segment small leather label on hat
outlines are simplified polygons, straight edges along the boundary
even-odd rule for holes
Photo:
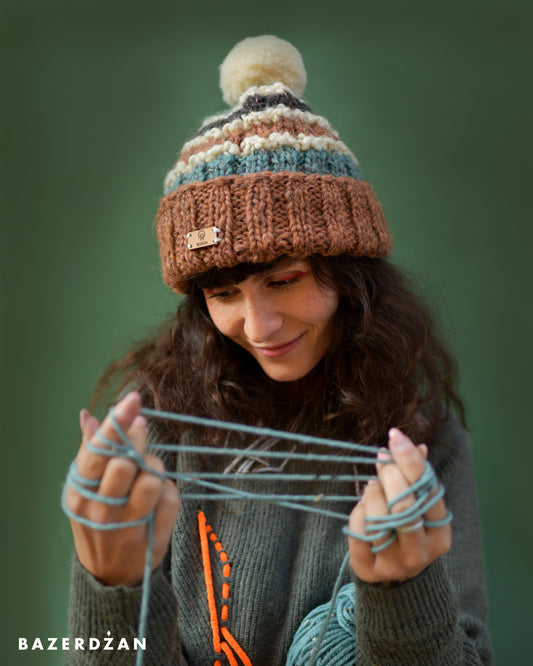
[[[198,249],[203,247],[217,244],[221,242],[221,238],[217,235],[222,231],[216,227],[208,227],[195,231],[186,233],[187,245],[187,249]]]

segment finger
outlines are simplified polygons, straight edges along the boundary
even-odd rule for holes
[[[86,408],[82,408],[80,411],[79,415],[80,431],[83,433],[85,425],[85,422],[88,416],[89,416],[89,412]]]
[[[390,512],[391,518],[411,508],[416,500],[414,493],[408,492],[410,485],[398,465],[394,462],[377,464],[379,478],[381,482],[381,497],[376,509],[384,504],[386,513]],[[413,526],[413,531],[403,532],[394,528],[396,544],[403,548],[404,558],[406,557],[406,553],[418,563],[419,554],[423,543],[424,531],[423,521],[418,524],[416,519],[405,526],[408,530]],[[378,455],[378,459],[391,460],[391,453],[381,450]],[[394,535],[389,532],[380,542],[375,542],[376,547]],[[387,576],[397,576],[388,572]],[[375,492],[372,488],[372,498]],[[387,546],[382,549],[387,552]]]
[[[99,494],[110,497],[124,497],[128,495],[131,487],[139,471],[139,467],[138,462],[134,459],[117,455],[109,459],[102,476],[99,488]],[[146,445],[147,435],[145,418],[141,416],[136,416],[127,434],[129,439],[140,457]]]
[[[421,445],[417,448],[407,436],[398,429],[394,428],[389,431],[389,444],[395,461],[404,474],[407,481],[411,484],[418,480],[424,471],[425,467],[425,460],[427,456],[427,445]],[[442,520],[447,514],[444,502],[441,498],[433,507],[432,505],[424,515],[427,520],[434,521]],[[401,534],[400,537],[412,537],[416,532],[409,534]],[[397,503],[401,507],[403,500]]]
[[[97,418],[92,415],[87,411],[86,416],[84,419],[82,433],[82,444],[84,444],[91,439],[98,428],[99,428],[100,424]]]
[[[387,503],[387,506],[392,514],[400,513],[410,508],[415,502],[415,497],[413,493],[406,493],[409,490],[410,484],[402,471],[393,459],[391,453],[385,449],[381,449],[378,454],[378,460],[384,461],[376,465],[378,477],[381,482]]]
[[[137,518],[141,518],[151,513],[154,509],[158,502],[163,489],[164,481],[161,477],[164,472],[164,466],[161,460],[155,456],[146,456],[146,462],[148,467],[156,472],[156,474],[146,470],[140,470],[130,491],[128,505],[129,511]]]
[[[105,418],[101,426],[100,430],[102,437],[118,443],[122,443],[122,437],[120,430],[124,433],[128,432],[133,423],[135,418],[140,415],[141,400],[138,392],[133,391],[120,400]],[[118,427],[115,427],[114,420]]]
[[[82,446],[77,458],[78,471],[81,475],[91,479],[100,478],[105,468],[109,461],[109,456],[97,453],[86,446]],[[126,433],[130,428],[136,416],[139,415],[141,403],[140,396],[137,392],[132,392],[116,404],[114,411],[114,416],[120,428]],[[99,429],[102,436],[115,442],[121,442],[121,437],[115,430],[112,420],[108,414]],[[97,434],[93,434],[90,438],[90,442],[94,447],[104,449],[108,448],[98,440]],[[85,425],[87,430],[89,420],[86,420]]]
[[[440,500],[435,506],[430,508],[424,515],[427,520],[434,521],[438,521],[442,519],[447,516],[447,511],[443,500]],[[426,461],[428,454],[428,448],[426,444],[421,444],[417,447],[421,451]]]
[[[166,535],[166,539],[162,546],[166,550],[178,515],[180,504],[178,491],[174,481],[168,479],[164,482],[159,499],[155,508],[155,515],[154,530],[157,535]]]
[[[82,443],[77,455],[76,460],[78,474],[80,467],[80,460],[83,461],[83,459],[86,454],[85,443],[93,437],[100,425],[99,421],[85,409],[80,410],[80,425],[82,432]],[[97,471],[92,475],[90,468],[85,468],[85,472],[82,476],[87,479],[94,480],[99,479],[100,475]],[[68,494],[72,495],[74,491],[69,484]]]
[[[127,458],[116,456],[109,460],[103,473],[99,487],[98,494],[103,496],[116,498],[127,497],[139,471],[139,468],[136,462]]]
[[[442,520],[447,517],[448,513],[443,497],[435,503],[426,510],[423,515],[424,519],[430,522],[437,522]],[[433,497],[438,491],[438,489],[436,486],[431,493],[429,498]]]
[[[137,415],[134,419],[130,428],[127,433],[128,438],[136,451],[142,455],[146,447],[147,439],[147,430],[146,425],[147,425],[145,417],[141,415]]]
[[[425,467],[425,462],[423,454],[421,452],[406,435],[396,428],[392,428],[389,432],[389,447],[392,453],[394,460],[404,475],[410,485],[419,479],[423,474]]]
[[[370,550],[370,544],[366,542],[349,535],[348,542],[350,553],[350,563],[353,570],[358,574],[369,569],[373,566],[375,557]],[[364,497],[362,497],[352,511],[349,517],[348,526],[349,531],[353,534],[365,534],[366,530],[365,521],[366,510]]]
[[[371,519],[375,517],[380,517],[385,516],[389,513],[386,498],[383,487],[379,480],[370,480],[367,484],[364,492],[365,524],[365,532],[368,534],[379,533],[379,523],[373,523]],[[388,534],[378,538],[372,542],[374,546],[378,546],[385,542],[389,536]]]

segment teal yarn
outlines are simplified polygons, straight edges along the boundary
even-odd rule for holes
[[[188,415],[165,412],[143,407],[141,413],[148,417],[168,419],[190,424],[252,434],[257,436],[270,437],[296,441],[301,443],[348,450],[352,455],[340,455],[316,454],[311,452],[290,454],[291,459],[298,460],[329,462],[344,462],[355,465],[359,463],[378,463],[379,448],[374,446],[282,431],[270,428],[258,427]],[[390,512],[396,503],[411,493],[415,493],[416,501],[410,508],[404,511],[384,516],[365,518],[365,534],[352,533],[346,525],[342,530],[346,535],[367,542],[373,542],[387,537],[380,545],[371,545],[371,552],[376,554],[388,547],[396,539],[396,530],[417,520],[444,495],[444,489],[437,479],[430,463],[426,460],[424,471],[420,479],[389,502],[387,506]],[[346,521],[349,516],[316,506],[318,497],[307,497],[313,505],[301,504],[294,495],[290,501],[277,495],[250,493],[220,485],[191,474],[179,473],[166,473],[174,479],[188,481],[210,489],[221,491],[226,494],[205,494],[200,497],[206,500],[231,499],[231,495],[236,499],[271,501],[285,507],[317,513]],[[182,444],[179,448],[183,452],[223,456],[232,455],[242,455],[245,451],[228,447],[222,448]],[[448,511],[441,521],[424,521],[424,527],[440,527],[452,521],[452,513]],[[301,480],[298,475],[281,473],[268,475],[271,480]],[[262,458],[285,458],[288,454],[274,451],[261,451]],[[176,444],[155,444],[151,448],[157,451],[176,451]],[[353,474],[351,481],[368,481],[368,476]],[[320,496],[320,502],[335,501],[336,497]],[[385,464],[394,464],[393,459],[379,461]],[[224,474],[225,479],[235,478],[233,474]],[[248,478],[256,480],[260,475],[251,474]],[[215,474],[210,478],[222,478]],[[193,495],[194,499],[199,499],[199,495]],[[362,456],[352,453],[367,454]],[[185,493],[182,498],[188,498]],[[353,499],[360,499],[354,495]]]
[[[315,662],[317,666],[352,666],[355,662],[355,623],[354,619],[355,607],[355,583],[343,585],[334,603],[333,612],[322,641],[319,643],[320,630],[326,618],[330,603],[322,604],[308,614],[296,632],[287,657],[286,666],[311,666],[311,659],[315,658],[313,651],[317,649]]]
[[[165,190],[165,195],[183,185],[195,182],[204,182],[222,176],[244,175],[250,173],[259,173],[266,172],[279,173],[287,171],[309,174],[321,174],[342,177],[351,177],[357,180],[361,180],[361,173],[350,156],[325,150],[310,149],[305,151],[284,147],[279,149],[258,151],[246,156],[239,156],[226,152],[211,160],[195,165],[191,171],[179,175]]]
[[[286,666],[352,666],[355,662],[356,629],[355,624],[355,584],[351,583],[340,587],[341,582],[349,560],[348,552],[341,566],[331,599],[328,603],[320,605],[307,615],[296,632],[287,656]]]
[[[357,474],[349,475],[270,473],[264,476],[260,474],[205,474],[198,472],[160,472],[149,467],[118,423],[112,407],[109,414],[114,429],[121,441],[117,442],[105,437],[98,429],[94,436],[98,443],[86,441],[85,446],[94,453],[110,457],[118,456],[132,459],[139,467],[163,479],[169,478],[186,481],[205,489],[205,493],[181,494],[182,499],[213,501],[228,499],[272,502],[288,508],[316,513],[347,522],[348,515],[322,507],[323,502],[357,500],[359,496],[342,496],[253,493],[216,482],[235,478],[266,481],[281,480],[289,482],[314,480],[355,482],[376,478]],[[349,561],[347,553],[340,569],[330,603],[319,607],[308,615],[296,633],[288,657],[287,666],[341,666],[355,663],[355,627],[351,628],[354,604],[353,586],[340,586]],[[379,447],[227,422],[142,408],[141,413],[147,417],[168,419],[191,424],[295,441],[307,444],[346,450],[350,455],[303,453],[290,453],[290,458],[321,462],[378,463]],[[138,633],[140,640],[146,638],[150,585],[152,568],[154,516],[153,512],[137,520],[120,523],[99,523],[78,515],[69,509],[66,502],[66,490],[70,486],[86,499],[116,506],[127,504],[128,497],[114,498],[104,496],[98,493],[100,481],[83,477],[79,473],[75,460],[70,466],[61,496],[61,508],[71,519],[96,530],[110,530],[147,524],[147,542]],[[389,511],[403,496],[414,493],[416,501],[408,510],[384,516],[366,517],[366,534],[353,534],[345,524],[343,533],[369,543],[387,537],[383,544],[370,547],[375,554],[395,541],[397,527],[408,525],[420,518],[443,496],[444,490],[438,481],[430,464],[426,461],[422,478],[388,504]],[[189,445],[184,444],[151,444],[151,450],[158,450],[232,456],[246,454],[246,450]],[[425,527],[439,527],[451,521],[452,516],[450,512],[440,521],[424,521]],[[278,451],[261,450],[261,457],[279,458],[289,455]],[[144,652],[137,651],[136,666],[142,666]]]

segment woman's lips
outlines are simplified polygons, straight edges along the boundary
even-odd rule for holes
[[[303,333],[291,341],[279,345],[275,345],[267,347],[254,347],[256,351],[263,355],[267,357],[276,357],[284,355],[288,353],[294,349],[298,345],[304,334]]]

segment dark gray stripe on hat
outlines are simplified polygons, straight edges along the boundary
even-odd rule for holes
[[[219,128],[236,119],[241,118],[249,113],[261,111],[271,107],[275,107],[281,104],[288,108],[310,112],[311,108],[306,103],[292,95],[289,91],[274,95],[263,96],[253,95],[247,98],[239,109],[220,119],[202,127],[192,135],[191,140],[214,128]]]

